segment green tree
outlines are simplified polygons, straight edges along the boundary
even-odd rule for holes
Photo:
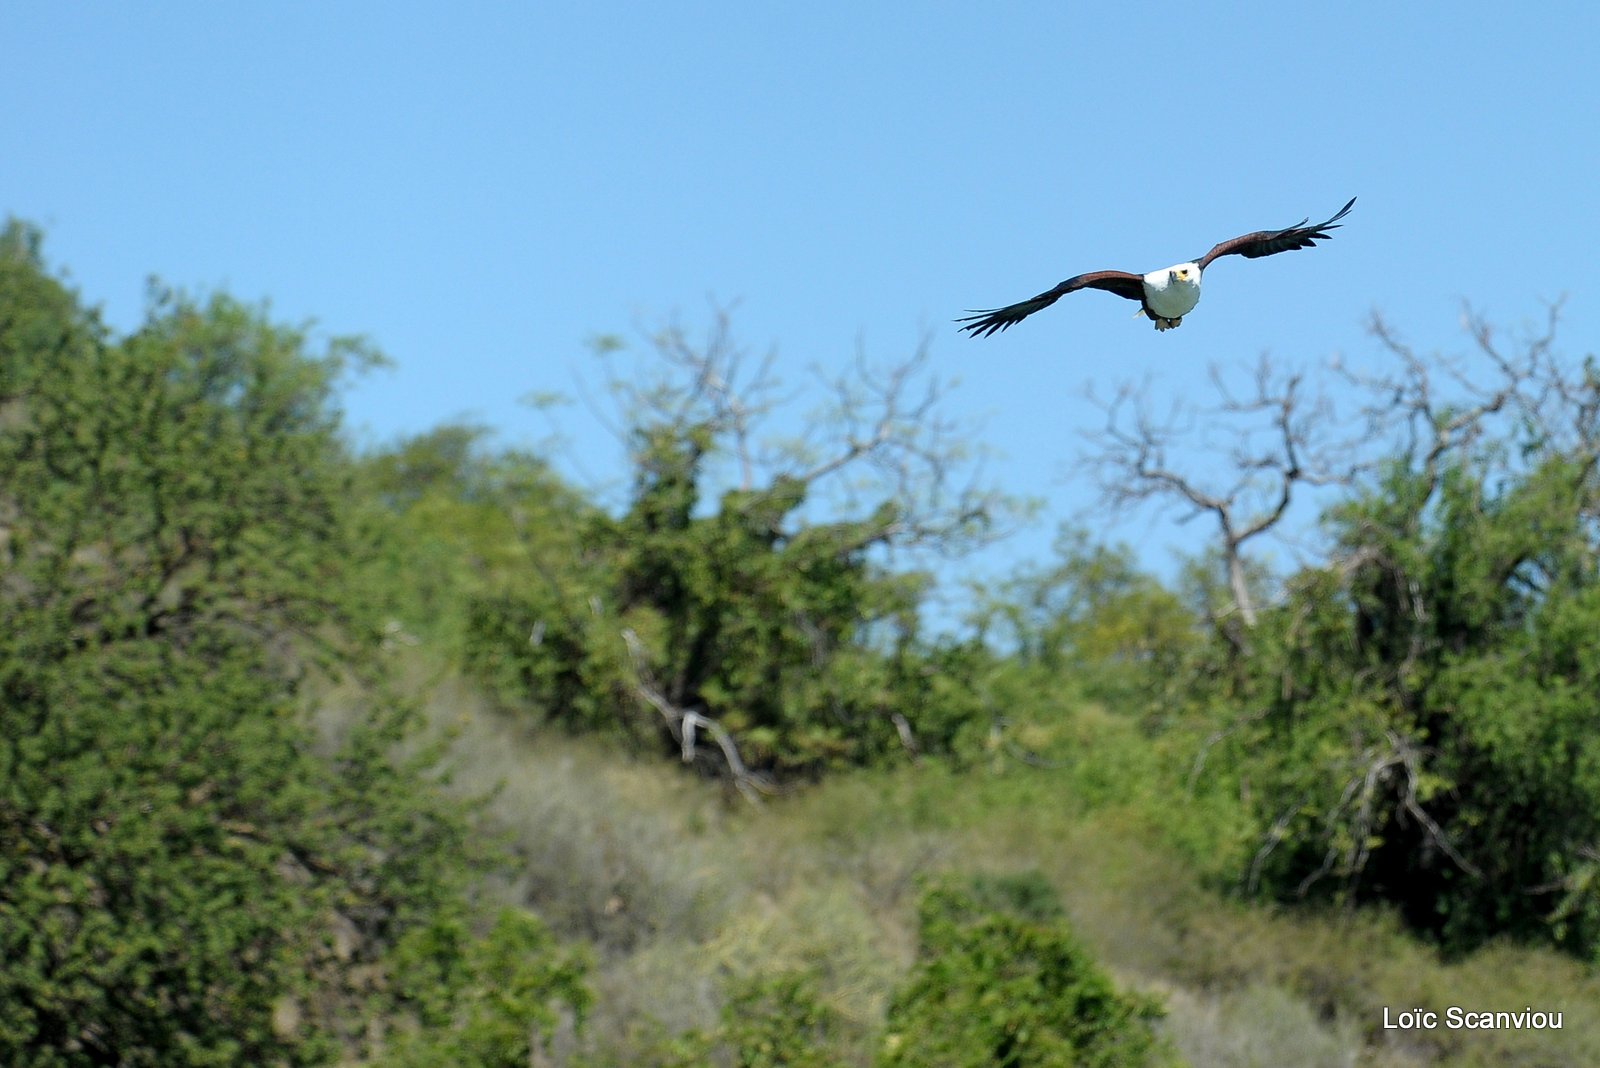
[[[1149,1027],[1162,1011],[1152,999],[1119,993],[1068,930],[1052,888],[1039,875],[943,883],[928,890],[919,904],[920,930],[917,964],[890,1005],[880,1065],[934,1065],[949,1068],[1049,1066],[1063,1068],[1118,1068],[1175,1063]]]
[[[0,234],[0,1062],[14,1065],[312,1063],[326,1060],[359,1013],[361,968],[379,961],[397,935],[458,893],[466,849],[463,814],[432,799],[413,767],[389,758],[404,723],[399,711],[374,706],[326,750],[303,724],[303,685],[313,664],[361,663],[377,627],[351,594],[348,565],[366,550],[349,501],[349,476],[331,392],[342,369],[373,360],[360,343],[336,340],[316,353],[305,335],[221,295],[203,303],[156,291],[142,328],[115,339],[42,264],[38,232],[13,222]]]
[[[699,1068],[708,1064],[727,1065],[731,1068],[828,1068],[846,1061],[843,1019],[820,993],[816,976],[811,971],[796,969],[751,974],[730,981],[718,1025],[709,1031],[692,1031],[664,1041],[651,1060],[665,1068]]]
[[[1599,673],[1585,637],[1600,626],[1595,515],[1600,514],[1600,378],[1593,361],[1565,361],[1553,345],[1555,310],[1548,331],[1511,352],[1482,321],[1470,321],[1477,359],[1470,366],[1444,356],[1420,358],[1379,321],[1373,331],[1400,366],[1395,374],[1357,381],[1371,396],[1368,437],[1385,453],[1363,465],[1376,476],[1355,481],[1325,515],[1329,556],[1289,577],[1277,604],[1261,614],[1246,643],[1234,642],[1206,700],[1221,711],[1203,759],[1247,787],[1261,835],[1244,883],[1280,896],[1395,904],[1412,924],[1458,950],[1501,935],[1550,939],[1588,957],[1600,946],[1600,913],[1593,842],[1600,831]]]
[[[402,1068],[524,1068],[535,1055],[547,1054],[551,1038],[567,1022],[578,1028],[592,996],[582,982],[587,966],[582,956],[560,949],[544,925],[526,913],[503,909],[482,936],[474,937],[463,917],[442,909],[439,915],[405,933],[390,958],[394,978],[388,993],[402,1016],[408,1016],[415,1028],[395,1027],[382,1062]]]
[[[1502,934],[1552,939],[1587,957],[1599,948],[1595,843],[1600,811],[1594,664],[1577,635],[1594,628],[1600,441],[1600,374],[1593,359],[1568,360],[1554,344],[1560,307],[1552,307],[1545,330],[1509,345],[1480,318],[1465,317],[1473,348],[1466,356],[1416,353],[1380,318],[1371,328],[1391,367],[1375,373],[1332,368],[1361,411],[1358,423],[1340,421],[1332,394],[1304,371],[1280,372],[1263,359],[1248,393],[1235,392],[1215,373],[1222,404],[1207,412],[1182,404],[1166,426],[1149,419],[1143,395],[1125,388],[1111,405],[1099,462],[1110,504],[1162,499],[1218,522],[1218,544],[1191,573],[1219,640],[1197,663],[1184,728],[1199,744],[1189,782],[1209,773],[1212,797],[1230,791],[1250,808],[1258,839],[1243,876],[1245,887],[1281,896],[1395,904],[1413,925],[1460,949]],[[1246,552],[1316,490],[1323,508],[1326,556],[1280,581]],[[1186,438],[1199,426],[1208,445],[1231,438],[1226,462],[1203,468]]]
[[[608,588],[598,537],[607,522],[601,511],[557,477],[544,459],[518,449],[492,450],[482,427],[449,424],[407,439],[361,460],[359,497],[374,501],[385,517],[369,585],[397,629],[430,639],[508,703],[533,701],[555,721],[587,728],[616,722],[614,706],[606,704],[602,665],[585,664],[593,615],[588,606]]]
[[[776,778],[899,753],[944,750],[974,705],[951,678],[936,678],[944,650],[921,640],[917,614],[927,578],[885,566],[886,550],[918,547],[954,551],[986,537],[1001,504],[994,495],[954,484],[963,449],[936,413],[937,382],[919,399],[911,386],[921,355],[881,374],[867,369],[835,386],[835,407],[812,442],[762,445],[755,438],[775,386],[762,369],[746,384],[742,354],[729,342],[724,321],[702,347],[669,330],[655,340],[659,371],[619,381],[633,480],[627,504],[616,517],[585,516],[567,525],[582,532],[565,561],[545,556],[475,599],[470,609],[470,660],[518,686],[551,716],[587,726],[610,722],[725,774],[752,797]]]
[[[1396,472],[1379,493],[1341,507],[1334,522],[1353,566],[1307,572],[1267,627],[1248,691],[1266,712],[1251,737],[1270,741],[1272,760],[1251,762],[1272,772],[1260,797],[1278,837],[1264,846],[1257,874],[1280,892],[1332,892],[1351,901],[1394,901],[1413,924],[1460,948],[1500,934],[1549,938],[1591,955],[1600,936],[1600,900],[1594,896],[1592,844],[1600,833],[1600,667],[1590,639],[1600,625],[1600,583],[1591,516],[1597,500],[1592,458],[1554,457],[1494,488],[1481,464],[1445,468],[1432,489],[1415,473]]]
[[[1063,528],[1054,545],[1056,559],[1048,568],[1025,567],[981,601],[973,620],[979,638],[1007,654],[1014,666],[1032,675],[1033,686],[1048,680],[1073,685],[1087,698],[1125,709],[1169,687],[1202,641],[1197,618],[1174,593],[1137,568],[1130,549],[1092,544],[1086,531]]]

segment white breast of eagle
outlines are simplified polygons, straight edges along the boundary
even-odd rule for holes
[[[1201,270],[1195,262],[1189,262],[1144,274],[1142,278],[1146,302],[1157,315],[1165,319],[1178,319],[1189,313],[1196,305],[1200,296]]]

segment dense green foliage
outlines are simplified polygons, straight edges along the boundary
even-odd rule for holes
[[[464,813],[419,789],[422,762],[390,759],[405,718],[398,704],[365,708],[332,747],[321,747],[302,719],[301,688],[317,662],[361,669],[377,628],[357,598],[352,562],[368,551],[330,398],[340,368],[367,355],[351,342],[312,354],[305,337],[223,297],[201,304],[158,293],[139,332],[114,340],[39,263],[36,234],[13,224],[0,240],[0,741],[0,1061],[20,1065],[323,1063],[364,1026],[366,987],[397,937],[460,896],[473,862]]]
[[[873,1063],[880,1065],[1009,1066],[1128,1068],[1178,1063],[1156,1039],[1149,1025],[1162,1014],[1155,999],[1119,993],[1068,929],[1055,888],[1038,873],[1015,876],[950,877],[925,890],[919,905],[920,931],[917,961],[892,997]],[[826,994],[818,968],[785,968],[732,977],[717,1027],[683,1034],[649,1055],[652,1061],[675,1068],[724,1063],[735,1068],[814,1068],[853,1062],[845,1019]]]
[[[448,425],[364,456],[349,450],[335,403],[342,375],[378,361],[363,344],[273,322],[263,309],[154,290],[141,327],[116,337],[42,263],[37,232],[13,223],[0,238],[0,1062],[25,1066],[291,1064],[1143,1065],[1173,1062],[1177,1045],[1197,1063],[1347,1063],[1376,1010],[1369,965],[1339,961],[1343,931],[1427,971],[1414,939],[1466,955],[1496,939],[1551,944],[1586,962],[1600,953],[1600,709],[1597,376],[1549,361],[1501,362],[1512,384],[1475,409],[1445,408],[1419,386],[1412,434],[1324,500],[1325,553],[1278,580],[1260,561],[1198,554],[1179,593],[1138,570],[1129,551],[1065,532],[1054,557],[976,591],[958,635],[927,629],[929,577],[901,549],[956,552],[987,535],[998,502],[949,492],[963,453],[938,439],[933,403],[908,403],[911,362],[814,422],[806,448],[764,450],[752,436],[758,404],[733,396],[737,360],[670,337],[663,381],[634,386],[621,423],[632,480],[614,508],[564,482],[544,455],[494,448],[482,429]],[[618,797],[609,782],[664,754],[777,804],[755,807]],[[414,700],[425,675],[492,697],[496,716]],[[1342,920],[1272,919],[1239,898],[1345,905]],[[1221,1019],[1258,1036],[1261,1005],[1287,1028],[1254,1047],[1223,1042]],[[577,773],[543,750],[587,745],[604,759]],[[1478,1061],[1558,1059],[1504,1038]],[[1235,935],[1270,922],[1298,924],[1270,950]],[[1389,974],[1382,989],[1429,997],[1429,980]],[[1570,973],[1549,965],[1534,990],[1578,989]],[[1103,931],[1090,917],[1109,911],[1137,932]],[[657,776],[652,790],[691,789],[692,777]]]
[[[872,550],[897,539],[901,516],[887,499],[861,518],[819,523],[801,518],[814,487],[807,480],[778,474],[765,487],[725,491],[710,512],[701,501],[716,436],[713,426],[643,425],[633,431],[635,482],[628,508],[617,518],[574,508],[563,523],[574,533],[559,544],[545,534],[521,544],[523,571],[485,587],[469,604],[465,660],[509,698],[534,702],[549,717],[572,725],[618,727],[635,736],[663,738],[672,749],[687,748],[679,718],[686,711],[708,716],[734,739],[751,771],[781,777],[868,762],[905,750],[945,753],[971,709],[969,696],[940,682],[942,649],[917,641],[923,576],[890,572]],[[503,506],[512,513],[537,510],[550,489],[529,483],[501,491]],[[696,754],[709,767],[723,767],[727,759],[707,740]]]
[[[965,1068],[995,1065],[1010,1068],[1126,1068],[1167,1063],[1148,1026],[1161,1012],[1153,1000],[1118,993],[1067,929],[1051,887],[1037,876],[979,880],[969,886],[949,885],[930,888],[921,901],[918,962],[888,1011],[886,1046],[880,1065],[942,1065]]]
[[[549,1040],[566,1023],[577,1026],[592,996],[583,982],[585,965],[580,956],[559,948],[543,924],[524,913],[503,909],[487,932],[475,937],[461,917],[446,908],[438,917],[407,932],[395,948],[390,961],[394,979],[389,992],[399,1007],[414,1018],[417,1029],[400,1028],[385,1054],[385,1063],[411,1068],[522,1068],[537,1054],[547,1052]]]
[[[561,486],[537,459],[513,453],[488,461],[474,451],[475,432],[449,427],[368,462],[369,478],[436,566],[425,579],[430,585],[453,573],[457,624],[464,663],[509,703],[532,703],[548,719],[578,729],[609,729],[679,747],[682,735],[641,694],[648,692],[674,710],[698,710],[732,732],[752,769],[788,773],[868,760],[901,747],[891,715],[934,683],[910,651],[920,584],[916,576],[893,575],[867,557],[892,515],[832,524],[793,523],[806,498],[805,484],[785,478],[764,489],[726,492],[711,515],[699,511],[706,448],[702,432],[639,432],[634,500],[620,517],[608,517]],[[951,725],[928,713],[917,741],[938,747]],[[437,621],[443,613],[418,600],[408,615]],[[714,768],[722,760],[711,748],[700,757]]]
[[[753,975],[730,981],[717,1027],[704,1031],[694,1030],[669,1040],[655,1057],[663,1068],[694,1068],[709,1064],[726,1064],[733,1068],[827,1068],[842,1061],[839,1013],[820,995],[815,976],[803,969]]]
[[[1593,637],[1600,632],[1600,581],[1592,516],[1597,502],[1592,457],[1540,456],[1521,473],[1493,480],[1483,464],[1461,462],[1442,471],[1436,483],[1419,471],[1395,470],[1380,489],[1340,507],[1331,519],[1346,567],[1312,570],[1295,577],[1287,603],[1267,619],[1240,698],[1264,713],[1244,739],[1268,756],[1246,759],[1257,777],[1261,814],[1282,842],[1257,870],[1261,880],[1285,893],[1334,891],[1357,901],[1393,901],[1415,925],[1460,948],[1503,934],[1550,938],[1588,956],[1600,945],[1600,899],[1594,895],[1592,845],[1600,831],[1600,666]]]

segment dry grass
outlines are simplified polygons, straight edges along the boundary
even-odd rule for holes
[[[1201,994],[1184,988],[1158,988],[1167,1006],[1166,1035],[1195,1068],[1354,1068],[1360,1062],[1360,1030],[1347,1021],[1329,1023],[1319,1019],[1306,1003],[1278,988],[1259,984],[1218,995]]]
[[[1159,993],[1170,1009],[1164,1032],[1195,1068],[1293,1065],[1302,1068],[1419,1068],[1430,1065],[1583,1066],[1600,1065],[1600,981],[1576,963],[1547,952],[1501,946],[1446,964],[1383,916],[1283,914],[1220,899],[1162,841],[1149,806],[1086,807],[1073,795],[1071,775],[1017,768],[956,773],[933,766],[843,775],[757,810],[728,799],[723,789],[661,762],[629,759],[602,742],[528,731],[494,712],[468,688],[447,680],[432,687],[426,706],[434,729],[452,731],[453,788],[475,795],[495,790],[485,814],[519,858],[517,871],[498,891],[537,911],[562,935],[594,946],[596,1006],[584,1040],[590,1063],[648,1063],[647,1049],[662,1036],[713,1024],[728,979],[767,970],[808,969],[851,1029],[847,1063],[867,1064],[886,1002],[914,953],[913,907],[922,877],[947,870],[1004,872],[1038,869],[1057,887],[1077,933],[1121,983]],[[1566,1013],[1562,1032],[1385,1032],[1382,1008],[1451,1006],[1484,1009],[1538,1008]]]

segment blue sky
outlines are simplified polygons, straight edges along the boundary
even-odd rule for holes
[[[1144,381],[1159,403],[1203,395],[1208,364],[1243,365],[1268,352],[1291,367],[1375,356],[1363,322],[1378,309],[1423,350],[1465,348],[1458,321],[1463,300],[1508,327],[1541,318],[1545,301],[1566,295],[1564,346],[1576,358],[1600,335],[1600,279],[1591,247],[1600,228],[1600,9],[1591,4],[1312,5],[850,4],[806,4],[7,4],[1,16],[0,209],[44,226],[47,254],[118,329],[138,323],[146,278],[270,302],[276,316],[370,337],[398,366],[354,385],[345,399],[352,427],[373,443],[465,416],[494,426],[508,443],[538,441],[552,427],[518,397],[599,386],[587,340],[678,320],[693,332],[709,324],[712,303],[736,303],[735,333],[755,351],[777,348],[779,375],[799,385],[812,364],[843,373],[857,351],[892,362],[929,337],[932,372],[957,379],[950,414],[983,422],[990,472],[1007,491],[1044,500],[1038,524],[966,566],[980,574],[1043,555],[1057,522],[1093,505],[1079,435],[1101,419],[1081,394]],[[1198,255],[1222,237],[1330,214],[1353,194],[1361,199],[1335,240],[1315,250],[1212,267],[1204,301],[1179,330],[1159,335],[1110,294],[1077,293],[1003,335],[970,341],[949,322],[964,309],[1010,304],[1085,269],[1149,270]],[[1146,516],[1106,526],[1159,571],[1211,530]],[[557,415],[587,478],[620,478],[620,452],[582,403]]]

